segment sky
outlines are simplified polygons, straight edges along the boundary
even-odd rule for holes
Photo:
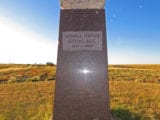
[[[56,63],[57,58],[57,54],[59,25],[60,7],[59,0],[0,0],[0,63],[21,63],[26,64],[42,63],[51,62]],[[108,56],[109,64],[160,64],[160,17],[159,13],[160,9],[160,0],[107,0],[105,7],[106,13],[107,41],[108,52]]]

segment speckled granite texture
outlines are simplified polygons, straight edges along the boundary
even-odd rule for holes
[[[62,10],[63,9],[103,9],[105,4],[105,0],[60,0]]]
[[[59,45],[58,48],[57,72],[56,83],[56,89],[55,93],[54,110],[53,120],[110,120],[109,99],[108,73],[107,68],[108,63],[107,60],[106,36],[105,13],[104,9],[97,9],[91,10],[61,10],[60,23]],[[62,40],[66,40],[69,42],[64,44]],[[100,42],[102,39],[102,44]],[[88,44],[85,46],[86,42]],[[65,46],[67,43],[67,47]],[[99,37],[99,39],[96,38]]]

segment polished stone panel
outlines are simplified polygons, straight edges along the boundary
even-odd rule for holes
[[[53,120],[110,120],[109,97],[108,74],[107,66],[108,64],[107,56],[106,37],[105,11],[104,9],[91,9],[93,10],[87,9],[76,10],[61,10],[60,23],[59,43],[58,50],[57,71],[56,82],[56,86],[54,106],[54,115]]]

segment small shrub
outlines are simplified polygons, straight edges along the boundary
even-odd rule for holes
[[[46,65],[49,66],[55,66],[55,64],[51,62],[47,62]]]
[[[8,83],[16,83],[17,82],[17,78],[13,76],[11,76],[8,81]]]
[[[28,79],[27,82],[35,82],[40,81],[40,76],[35,76],[33,77]]]

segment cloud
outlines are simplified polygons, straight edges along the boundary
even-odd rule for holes
[[[5,17],[0,16],[0,63],[8,63],[9,61],[13,63],[45,63],[49,61],[56,63],[57,49],[57,45],[58,47],[57,41],[54,40],[50,38],[45,37],[28,29],[27,29],[23,26],[17,23],[12,21],[9,19]]]

